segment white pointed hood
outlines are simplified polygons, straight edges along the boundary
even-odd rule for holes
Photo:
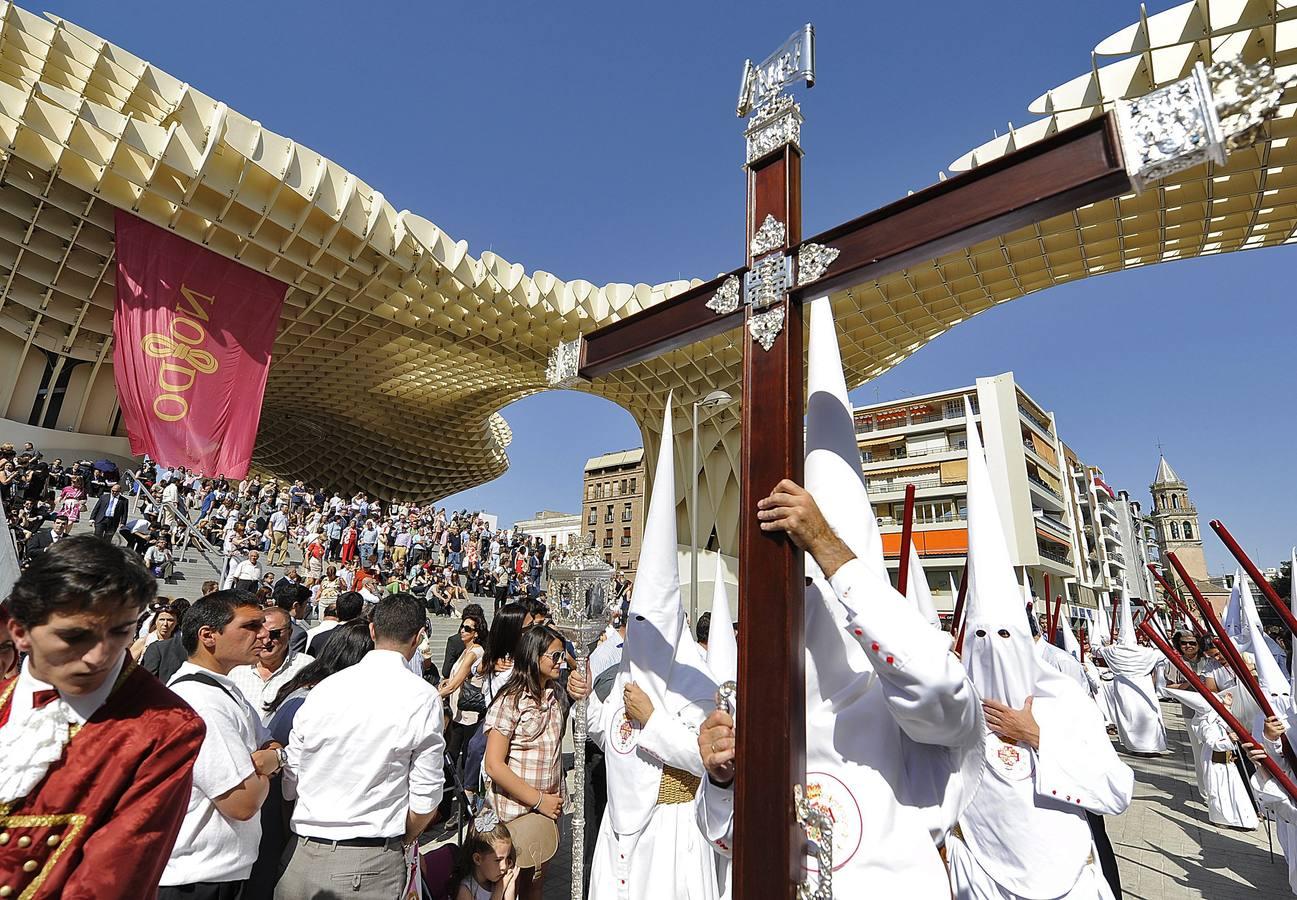
[[[1237,643],[1241,640],[1245,640],[1243,623],[1240,606],[1243,577],[1242,569],[1236,569],[1234,583],[1221,620],[1223,626],[1232,639]]]
[[[652,491],[644,526],[644,533],[629,613],[622,667],[629,670],[631,677],[649,696],[656,708],[662,705],[671,668],[684,628],[684,612],[682,607],[677,555],[675,470],[673,461],[674,443],[672,416],[672,399],[669,395],[666,405]]]
[[[1204,697],[1195,690],[1168,689],[1167,693],[1186,707],[1196,714],[1202,714],[1212,712],[1212,707]]]
[[[805,484],[833,530],[856,555],[891,597],[880,597],[878,602],[904,602],[892,588],[883,561],[881,538],[862,475],[851,406],[848,399],[831,307],[826,296],[807,304],[809,323]],[[873,678],[872,665],[860,645],[846,637],[843,613],[816,563],[806,554],[806,575],[813,580],[806,593],[807,704],[827,702],[839,707],[864,693]]]
[[[1022,708],[1028,696],[1039,694],[1038,685],[1049,676],[1046,667],[1039,664],[1023,603],[1023,591],[1014,574],[981,440],[969,401],[965,398],[968,455],[967,494],[969,549],[968,568],[967,626],[962,658],[973,683],[984,698],[997,700],[1014,708]]]
[[[851,404],[848,397],[830,303],[827,298],[819,298],[809,304],[809,325],[805,475],[806,485],[833,529],[870,571],[880,578],[888,580],[877,521],[864,484]],[[819,576],[818,568],[807,555],[807,574],[812,577]]]
[[[660,784],[662,763],[638,745],[639,732],[626,717],[621,693],[628,682],[634,681],[649,695],[656,715],[678,716],[688,706],[711,708],[716,688],[700,649],[686,630],[679,581],[675,508],[677,495],[673,453],[672,401],[668,396],[635,584],[629,608],[626,637],[618,673],[602,710],[609,749],[606,756],[608,795],[607,815],[617,833],[640,832],[653,813]]]
[[[716,556],[711,611],[711,621],[707,653],[708,666],[717,682],[736,681],[738,672],[738,650],[724,577],[725,571],[719,552]]]
[[[914,541],[910,541],[909,556],[908,577],[906,595],[928,622],[935,627],[940,627],[940,620],[922,564]]]
[[[1140,646],[1137,640],[1133,619],[1129,594],[1123,583],[1118,604],[1118,629],[1117,642],[1103,647],[1103,656],[1113,673],[1130,678],[1138,678],[1150,674],[1162,658],[1161,652],[1152,648]]]
[[[1080,644],[1071,626],[1069,618],[1060,614],[1059,619],[1058,631],[1061,639],[1061,648],[1079,662],[1083,661]]]
[[[1138,642],[1133,621],[1132,608],[1128,590],[1123,582],[1120,592],[1118,628],[1118,646],[1136,646]]]
[[[1258,681],[1278,717],[1291,729],[1294,725],[1294,706],[1291,683],[1276,658],[1272,639],[1264,633],[1256,604],[1247,581],[1241,578],[1237,583],[1240,587],[1240,616],[1243,636],[1238,645],[1241,652],[1251,652],[1256,666]]]
[[[806,776],[829,805],[839,804],[847,815],[834,830],[835,844],[862,832],[851,816],[869,815],[856,798],[878,796],[881,765],[903,764],[905,774],[886,784],[936,841],[945,834],[976,789],[981,770],[980,743],[974,748],[951,748],[914,742],[890,719],[868,655],[847,630],[848,617],[828,582],[808,558],[807,574],[812,580],[805,593],[806,686]],[[830,304],[825,296],[804,306],[809,320],[809,360],[805,483],[833,531],[851,548],[866,571],[854,581],[853,606],[906,610],[907,601],[893,587],[883,562],[881,536],[864,484]],[[870,853],[853,851],[836,867],[835,882],[848,885],[862,883]],[[913,570],[912,584],[923,577],[920,569]]]

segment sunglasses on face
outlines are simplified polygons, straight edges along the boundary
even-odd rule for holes
[[[542,654],[542,659],[548,658],[554,666],[559,665],[563,658],[563,651],[554,651],[548,653]]]
[[[470,625],[465,624],[461,625],[459,630],[462,632],[476,633],[478,629]]]

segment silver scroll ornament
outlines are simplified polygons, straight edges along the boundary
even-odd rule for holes
[[[751,336],[765,351],[769,351],[782,330],[785,319],[785,310],[783,306],[779,306],[764,312],[754,313],[750,316],[748,324]]]
[[[550,354],[546,369],[546,381],[551,388],[567,388],[581,382],[579,372],[582,338],[579,336],[573,340],[560,342]]]
[[[1261,136],[1265,122],[1277,113],[1287,82],[1277,80],[1272,64],[1265,60],[1252,64],[1233,59],[1216,62],[1209,68],[1198,62],[1189,76],[1145,95],[1116,103],[1116,117],[1126,167],[1136,192],[1157,181],[1207,161],[1224,164],[1229,152],[1251,145]]]
[[[798,251],[798,285],[804,285],[819,279],[836,258],[841,254],[839,249],[812,243],[803,243]]]
[[[805,795],[802,785],[794,785],[795,810],[798,822],[805,832],[809,846],[807,851],[812,851],[817,860],[818,877],[816,886],[812,889],[806,881],[798,886],[798,900],[833,900],[832,877],[833,873],[832,850],[832,817],[809,801]]]
[[[801,127],[804,121],[799,104],[787,95],[783,95],[769,105],[762,108],[753,115],[745,131],[746,153],[746,165],[785,145],[792,145],[800,150]]]
[[[767,214],[764,220],[753,236],[750,242],[750,254],[753,259],[769,252],[783,247],[786,239],[786,226],[771,214]]]
[[[733,312],[738,308],[741,297],[741,283],[739,277],[735,275],[729,275],[712,297],[704,304],[718,315],[727,315]]]

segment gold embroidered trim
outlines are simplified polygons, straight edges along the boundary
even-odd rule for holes
[[[133,658],[126,651],[126,659],[121,671],[106,699],[104,705],[114,696],[137,666]],[[0,711],[4,708],[10,699],[18,680],[16,675],[0,695]],[[74,738],[78,735],[83,726],[79,724],[71,724],[69,728],[69,738],[64,747],[64,754]],[[7,816],[15,803],[27,799],[23,797],[12,803],[0,803],[0,817]],[[46,779],[42,778],[38,786]],[[20,895],[20,900],[27,895]]]
[[[32,882],[18,896],[18,900],[29,900],[35,896],[69,845],[73,844],[88,821],[88,817],[83,814],[33,815],[7,815],[0,811],[0,827],[9,828],[48,828],[62,826],[69,826],[67,831],[63,833],[60,841]]]

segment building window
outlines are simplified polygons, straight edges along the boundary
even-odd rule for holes
[[[623,495],[627,493],[628,483],[628,479],[622,478],[620,484],[620,491]]]
[[[632,540],[630,528],[623,528],[621,538],[621,547],[630,547]]]
[[[596,532],[592,530],[588,532],[588,537],[590,544],[590,546],[594,546],[596,539]]]
[[[610,549],[613,545],[613,529],[606,529],[603,545],[604,549]]]
[[[630,491],[632,494],[636,492],[637,488],[637,479],[633,476],[630,480]]]
[[[1178,495],[1172,495],[1171,499],[1172,501],[1172,509],[1179,509],[1179,499]]]
[[[622,522],[631,522],[633,517],[632,512],[632,504],[628,502],[624,504],[621,518]]]
[[[1183,525],[1183,534],[1185,540],[1193,540],[1193,528],[1190,522],[1186,521]]]
[[[56,355],[45,352],[46,362],[28,420],[28,425],[50,428],[55,428],[61,410],[66,390],[77,361],[67,359],[59,370],[57,380],[54,375],[58,359]],[[50,399],[43,418],[41,414],[47,395]]]
[[[1180,540],[1180,530],[1178,522],[1171,522],[1171,536],[1173,540]]]
[[[597,507],[591,507],[588,515],[587,524],[592,525],[597,523]]]
[[[614,515],[614,509],[613,505],[606,506],[605,523],[612,523]]]

